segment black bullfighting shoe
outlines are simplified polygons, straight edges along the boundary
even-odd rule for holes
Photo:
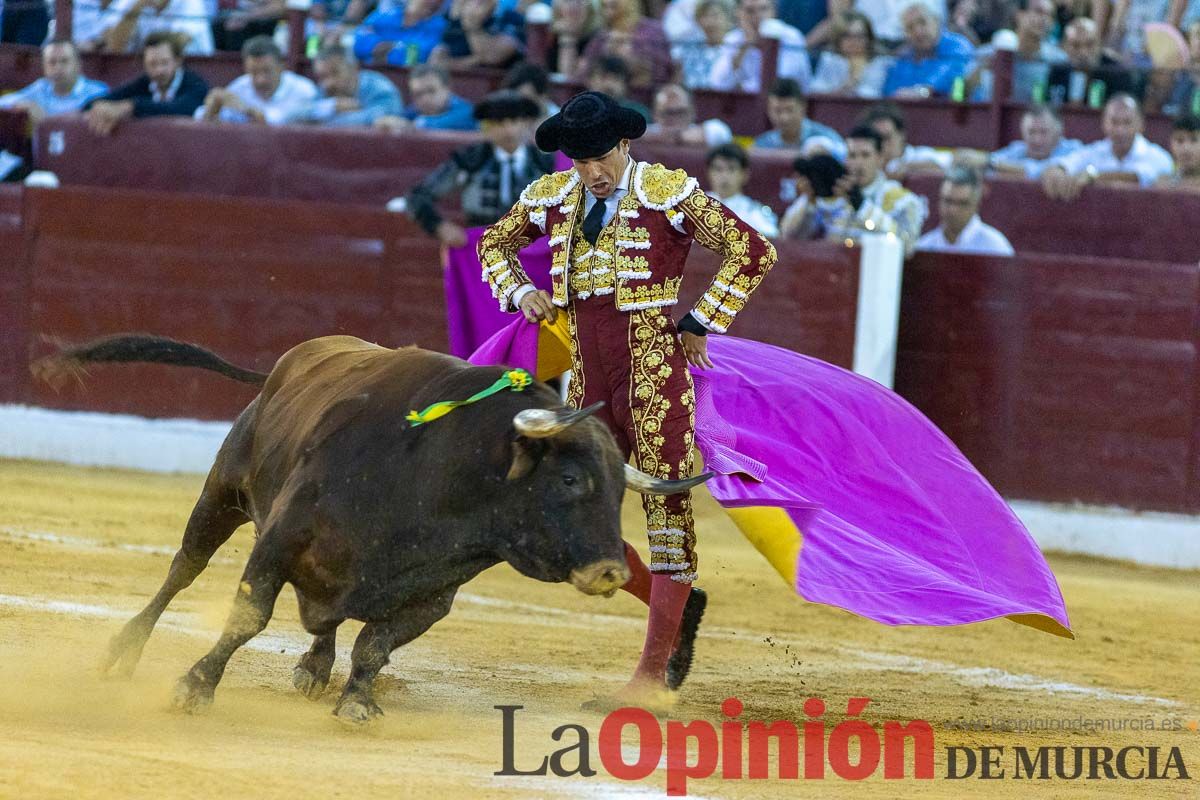
[[[666,671],[666,686],[673,691],[679,689],[689,673],[693,658],[695,641],[700,623],[707,605],[707,596],[703,589],[693,587],[684,608],[681,620],[678,642],[668,661]]]

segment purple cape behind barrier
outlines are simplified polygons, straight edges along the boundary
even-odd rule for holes
[[[796,591],[806,600],[833,605],[885,624],[955,625],[1005,616],[1061,636],[1070,636],[1068,617],[1057,582],[1034,541],[1004,501],[941,431],[902,398],[877,383],[827,363],[769,345],[727,336],[711,336],[709,349],[715,368],[693,371],[697,392],[696,443],[714,476],[706,486],[725,508],[770,507],[783,509],[803,538],[794,575]],[[471,362],[537,368],[538,328],[519,319],[497,333],[471,357]]]
[[[476,253],[477,243],[486,228],[466,229],[467,240],[465,246],[446,249],[443,279],[447,310],[447,324],[450,352],[457,357],[466,358],[479,347],[494,333],[512,321],[512,316],[500,310],[498,301],[490,295],[487,286],[481,279],[480,265]],[[540,288],[549,290],[550,286],[548,241],[542,239],[530,245],[523,253],[522,262],[531,280]]]

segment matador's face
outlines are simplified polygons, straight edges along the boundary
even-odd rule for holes
[[[629,140],[620,140],[617,146],[601,157],[589,159],[573,159],[573,163],[585,186],[592,195],[599,199],[607,198],[617,188],[627,166],[629,147]]]

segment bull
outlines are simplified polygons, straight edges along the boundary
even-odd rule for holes
[[[190,585],[239,526],[252,521],[257,533],[227,622],[217,644],[178,681],[171,701],[176,708],[191,713],[210,705],[231,654],[265,628],[284,583],[294,586],[303,627],[316,638],[292,673],[295,688],[313,700],[326,689],[334,660],[336,628],[348,618],[365,623],[353,647],[351,673],[333,713],[344,721],[361,724],[383,714],[373,697],[372,684],[394,650],[418,637],[449,612],[458,588],[483,571],[503,561],[525,576],[548,582],[567,582],[588,595],[610,595],[629,579],[620,531],[619,511],[624,489],[664,494],[686,491],[708,475],[674,482],[653,478],[624,463],[611,433],[593,414],[598,407],[566,409],[551,388],[536,382],[521,391],[503,391],[421,426],[405,423],[405,413],[445,400],[467,398],[501,379],[502,368],[473,366],[457,358],[416,348],[387,349],[346,335],[308,340],[282,355],[268,375],[236,367],[202,347],[148,335],[117,335],[69,348],[35,364],[35,372],[49,380],[82,371],[88,362],[151,362],[203,368],[262,388],[233,424],[214,461],[163,584],[151,601],[114,636],[102,664],[103,672],[130,676],[158,619],[176,595]]]

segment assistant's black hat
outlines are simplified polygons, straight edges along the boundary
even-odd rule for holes
[[[515,90],[500,90],[489,94],[474,107],[473,115],[476,120],[536,119],[541,115],[539,106],[536,102]]]

